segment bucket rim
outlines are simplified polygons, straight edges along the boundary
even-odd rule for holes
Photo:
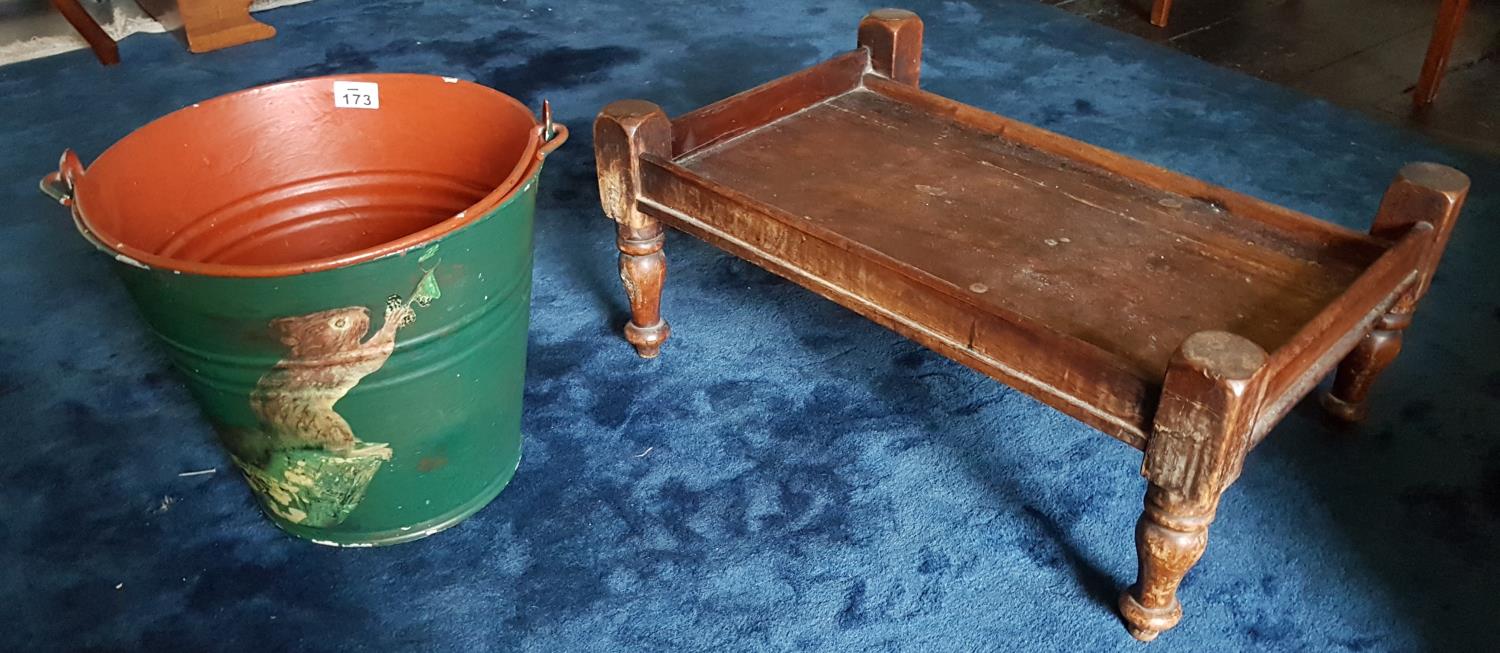
[[[292,276],[347,267],[411,251],[480,221],[527,189],[539,173],[545,157],[568,139],[568,130],[564,125],[552,122],[549,104],[544,101],[541,121],[519,100],[494,88],[454,77],[419,73],[353,73],[328,75],[278,81],[230,92],[191,104],[151,120],[112,144],[93,160],[95,165],[137,132],[152,124],[207,106],[229,102],[277,88],[326,81],[361,81],[378,82],[397,79],[412,79],[456,85],[493,96],[531,119],[526,146],[509,174],[485,196],[466,208],[431,226],[384,243],[344,254],[292,263],[244,265],[190,261],[159,255],[127,244],[91,223],[73,196],[78,183],[88,172],[72,149],[63,151],[58,171],[43,177],[41,189],[69,208],[78,232],[94,246],[124,264],[143,269],[226,278],[263,278]]]

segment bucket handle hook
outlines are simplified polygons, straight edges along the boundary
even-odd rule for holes
[[[58,171],[45,175],[40,183],[40,190],[64,206],[69,207],[73,205],[74,190],[78,180],[85,174],[80,158],[70,149],[65,149],[60,158]]]
[[[80,159],[72,149],[65,149],[60,158],[58,171],[48,174],[41,179],[39,186],[41,191],[62,205],[70,208],[75,228],[84,239],[96,248],[107,253],[115,254],[114,250],[103,244],[93,232],[84,223],[74,197],[77,183],[84,176],[84,169]]]
[[[544,100],[542,106],[542,121],[541,132],[542,142],[537,153],[538,158],[545,156],[563,144],[568,139],[568,131],[565,125],[553,122],[551,106],[549,101]]]

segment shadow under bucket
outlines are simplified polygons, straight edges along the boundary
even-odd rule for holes
[[[196,104],[150,123],[113,145],[86,170],[70,150],[41,187],[70,209],[80,234],[109,256],[151,329],[157,334],[267,514],[283,530],[323,544],[366,546],[414,540],[455,524],[487,504],[509,482],[518,464],[532,257],[532,228],[537,179],[544,156],[566,140],[566,128],[535,119],[521,103],[495,90],[450,78],[404,74],[371,74],[299,80],[250,89]]]

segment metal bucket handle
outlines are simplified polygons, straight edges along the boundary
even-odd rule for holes
[[[42,178],[39,185],[42,192],[55,200],[64,207],[69,207],[75,227],[81,236],[94,247],[109,253],[114,253],[111,249],[102,243],[83,222],[78,208],[74,206],[74,195],[77,183],[84,176],[84,168],[80,159],[72,149],[65,149],[60,158],[58,171],[48,174]]]
[[[64,206],[71,207],[73,202],[73,192],[77,180],[83,176],[84,171],[80,158],[70,149],[65,149],[61,156],[58,166],[59,171],[45,175],[40,184],[41,191],[54,199]]]
[[[569,135],[566,126],[553,122],[551,106],[549,101],[543,100],[542,111],[543,124],[541,128],[541,142],[537,151],[537,157],[540,159],[556,149],[566,141]]]

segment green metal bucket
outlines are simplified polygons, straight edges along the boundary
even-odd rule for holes
[[[498,91],[454,79],[419,75],[376,74],[302,80],[251,89],[196,104],[146,125],[111,147],[86,170],[70,151],[41,187],[71,209],[79,233],[119,263],[115,266],[150,328],[158,335],[267,515],[283,530],[325,545],[370,546],[414,540],[453,525],[483,507],[505,487],[517,469],[531,277],[533,212],[541,163],[566,137],[566,128],[535,119],[524,106]]]

